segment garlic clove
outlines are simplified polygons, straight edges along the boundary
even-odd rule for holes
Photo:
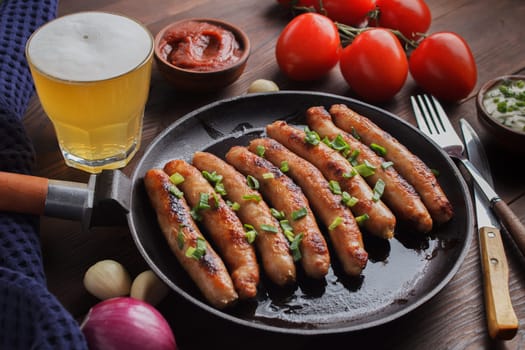
[[[157,305],[165,297],[166,297],[169,291],[169,287],[155,274],[150,270],[146,270],[139,274],[134,280],[131,286],[130,296],[137,299],[148,302],[152,305]]]
[[[278,85],[274,82],[270,80],[264,79],[258,79],[254,81],[253,81],[246,92],[251,93],[268,92],[279,91],[279,89]]]
[[[131,279],[129,274],[125,268],[119,263],[110,259],[100,261],[91,266],[85,273],[83,282],[87,291],[99,299],[104,300],[115,297],[128,295],[130,293],[131,283]]]

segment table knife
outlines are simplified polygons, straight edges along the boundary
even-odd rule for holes
[[[500,224],[490,209],[490,205],[476,186],[474,186],[474,199],[479,238],[484,287],[484,294],[489,334],[491,338],[507,340],[512,338],[516,335],[518,328],[518,320],[512,305],[508,286],[509,270],[500,232]],[[476,132],[466,120],[461,119],[460,124],[469,159],[477,168],[490,185],[493,186],[493,181],[489,164],[483,147]]]

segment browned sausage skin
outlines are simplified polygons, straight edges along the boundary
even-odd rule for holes
[[[379,237],[388,239],[393,238],[396,221],[395,217],[386,205],[380,200],[374,201],[372,190],[361,176],[355,172],[350,163],[339,153],[322,142],[315,145],[308,143],[305,139],[306,135],[304,131],[300,130],[289,125],[283,121],[276,121],[265,128],[270,137],[276,140],[301,157],[309,161],[321,171],[327,180],[336,180],[340,185],[342,189],[358,199],[357,203],[350,208],[356,217],[365,215],[369,218],[363,221],[363,227],[370,233]]]
[[[210,208],[198,210],[198,214],[202,216],[202,222],[207,232],[223,258],[228,268],[236,290],[241,299],[252,298],[256,296],[259,279],[259,269],[254,250],[252,245],[248,243],[243,226],[239,219],[203,176],[198,169],[182,160],[172,160],[165,165],[164,171],[170,176],[176,173],[182,175],[184,181],[179,185],[185,197],[194,210],[202,201],[208,195],[206,202]]]
[[[341,203],[341,196],[333,193],[328,182],[317,168],[309,162],[298,156],[273,139],[267,138],[251,140],[249,147],[251,152],[264,151],[264,157],[278,167],[286,161],[287,168],[286,175],[290,176],[302,189],[314,211],[320,218],[327,229],[335,250],[343,268],[347,274],[355,276],[360,274],[367,263],[368,255],[364,248],[360,230],[350,210]]]
[[[200,258],[185,255],[189,248],[196,248],[198,239],[206,242],[190,215],[190,210],[184,198],[180,198],[173,192],[174,185],[165,172],[159,169],[151,169],[145,175],[144,180],[146,189],[151,203],[155,211],[159,225],[171,250],[179,262],[199,288],[208,302],[216,308],[223,309],[236,301],[238,297],[229,274],[221,259],[210,245],[206,243],[204,255]]]
[[[355,131],[360,137],[363,142],[368,145],[372,143],[380,144],[388,150],[385,158],[393,162],[397,170],[415,189],[419,194],[423,202],[427,208],[432,218],[438,224],[442,224],[450,220],[453,215],[453,208],[434,175],[423,161],[411,152],[395,138],[387,132],[383,130],[370,120],[352,110],[345,105],[340,104],[331,106],[329,111],[333,118],[336,125],[347,132]]]
[[[246,147],[233,146],[226,155],[226,160],[242,173],[247,176],[253,176],[260,183],[260,192],[271,205],[276,209],[283,212],[292,228],[296,238],[302,237],[299,245],[301,256],[300,262],[307,276],[314,278],[322,278],[327,274],[330,266],[330,257],[326,242],[317,224],[308,202],[301,189],[291,179],[286,176],[276,167],[268,161],[249,151]],[[300,212],[303,215],[295,215]]]
[[[355,160],[359,165],[366,161],[370,164],[375,167],[373,174],[364,178],[372,188],[379,180],[383,181],[385,185],[384,192],[381,198],[395,214],[397,219],[408,222],[408,224],[418,232],[427,233],[432,230],[432,219],[428,211],[415,190],[395,169],[394,165],[385,167],[385,160],[370,148],[358,140],[350,134],[337,127],[332,121],[330,114],[326,111],[324,107],[312,107],[307,110],[306,116],[307,124],[321,136],[333,140],[339,137],[349,146],[348,153],[357,150]]]
[[[296,276],[296,268],[290,251],[288,242],[282,231],[277,220],[272,214],[268,206],[264,200],[258,201],[244,199],[246,195],[251,196],[259,195],[258,191],[251,189],[246,183],[246,178],[229,164],[211,153],[203,152],[195,152],[193,159],[193,165],[202,171],[206,171],[210,173],[215,172],[223,177],[221,182],[226,192],[224,197],[234,203],[240,204],[236,212],[242,222],[253,226],[257,233],[254,243],[261,258],[262,264],[266,274],[273,283],[281,286],[295,282]],[[270,232],[263,229],[269,225],[275,228],[277,232]]]

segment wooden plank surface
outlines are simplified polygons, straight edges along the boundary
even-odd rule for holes
[[[408,315],[385,325],[360,332],[332,336],[304,337],[264,333],[226,323],[196,308],[172,293],[159,307],[169,318],[181,349],[227,348],[236,349],[245,348],[310,349],[337,346],[379,349],[525,349],[525,263],[512,243],[504,234],[510,268],[510,291],[517,315],[523,324],[514,340],[498,343],[489,339],[485,323],[479,255],[476,237],[464,262],[454,279],[433,299]],[[130,174],[145,147],[160,131],[185,114],[212,101],[244,93],[251,82],[259,78],[273,79],[284,90],[312,90],[352,96],[338,70],[334,70],[326,79],[312,83],[294,83],[281,76],[274,58],[275,41],[291,16],[274,1],[246,0],[242,1],[232,0],[213,1],[205,0],[103,0],[83,1],[61,0],[59,14],[95,9],[122,13],[140,19],[154,34],[169,21],[190,17],[216,17],[235,23],[247,32],[252,42],[252,52],[246,71],[236,83],[220,92],[203,95],[190,95],[174,92],[154,68],[150,96],[146,109],[142,148],[124,172]],[[428,0],[434,21],[429,32],[453,31],[464,37],[472,48],[478,67],[478,84],[474,93],[483,82],[498,75],[525,72],[525,0]],[[120,261],[135,275],[147,268],[134,245],[127,228],[98,228],[89,233],[82,232],[80,223],[43,217],[41,222],[42,248],[49,288],[79,321],[96,301],[82,287],[82,277],[87,268],[98,260],[110,258]],[[497,191],[525,223],[525,182],[520,171],[524,157],[502,152],[489,138],[477,120],[473,95],[461,103],[446,105],[446,110],[456,127],[460,117],[468,119],[478,131],[488,151]],[[37,153],[36,175],[63,180],[87,182],[88,174],[66,167],[60,155],[51,125],[35,97],[26,114],[25,123]],[[392,101],[379,105],[411,123],[415,123],[408,101],[409,95],[419,91],[410,77],[404,88]]]

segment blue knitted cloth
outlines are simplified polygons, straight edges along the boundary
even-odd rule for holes
[[[26,215],[19,215],[0,212],[0,349],[86,349],[87,345],[77,323],[54,296],[47,290],[38,234],[38,218]],[[26,63],[24,51],[27,39],[34,30],[56,16],[57,0],[0,0],[0,170],[21,173],[30,173],[34,158],[34,154],[31,143],[25,133],[21,119],[34,90],[31,77]]]

